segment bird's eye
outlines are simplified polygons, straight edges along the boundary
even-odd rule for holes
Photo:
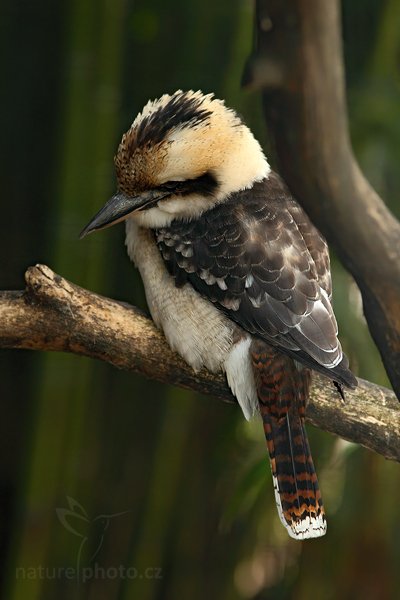
[[[181,193],[185,190],[186,186],[185,185],[185,181],[175,181],[171,180],[162,184],[161,189],[169,191],[176,193]]]
[[[207,172],[193,179],[179,180],[170,180],[160,185],[161,190],[180,195],[198,194],[207,195],[212,195],[215,190],[218,186],[218,183],[213,173]]]

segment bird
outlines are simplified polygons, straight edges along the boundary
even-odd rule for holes
[[[150,313],[155,324],[162,330],[169,345],[196,371],[204,367],[214,373],[222,371],[247,420],[261,415],[269,455],[278,514],[289,535],[299,540],[324,536],[327,528],[324,507],[305,428],[305,410],[309,393],[312,371],[318,371],[333,381],[339,389],[356,387],[357,383],[339,341],[337,324],[332,306],[332,286],[328,245],[281,178],[271,167],[259,143],[238,113],[212,94],[179,90],[147,103],[123,136],[114,159],[118,190],[81,232],[82,237],[125,220],[127,253],[140,272]]]

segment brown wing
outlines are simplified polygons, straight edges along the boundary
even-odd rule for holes
[[[329,250],[325,240],[317,229],[313,225],[305,212],[296,202],[292,202],[289,210],[301,234],[314,263],[315,266],[319,284],[324,291],[325,289],[330,301],[332,296],[332,282],[331,278]]]
[[[329,370],[330,376],[343,380],[342,351],[337,336],[336,320],[330,302],[331,286],[328,255],[326,244],[279,178],[273,174],[266,180],[255,184],[252,188],[233,195],[228,201],[216,206],[192,222],[173,222],[171,226],[157,231],[156,236],[161,253],[178,286],[189,283],[202,295],[213,302],[244,329],[260,337],[305,363],[323,371]]]

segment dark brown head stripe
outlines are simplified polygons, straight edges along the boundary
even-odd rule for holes
[[[168,102],[141,120],[136,129],[132,142],[137,147],[144,146],[148,144],[157,144],[163,141],[171,130],[177,127],[194,127],[208,120],[212,113],[209,110],[202,108],[202,99],[183,92],[182,93],[173,95]]]

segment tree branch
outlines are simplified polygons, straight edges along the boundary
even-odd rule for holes
[[[216,396],[226,401],[235,402],[222,374],[214,375],[204,370],[196,373],[176,354],[170,350],[163,335],[157,330],[152,321],[137,308],[98,295],[83,289],[67,281],[42,264],[26,270],[26,291],[0,292],[0,347],[67,352],[99,359],[120,368],[137,372],[153,379]],[[391,459],[400,460],[400,409],[394,394],[389,390],[362,380],[357,390],[346,393],[346,402],[342,402],[339,395],[330,381],[315,373],[306,418],[316,426],[354,442],[359,443]]]
[[[372,336],[379,349],[390,380],[400,399],[400,225],[361,173],[352,151],[348,129],[343,68],[339,0],[258,0],[255,48],[245,70],[243,85],[263,90],[263,105],[269,133],[274,141],[280,171],[295,197],[300,201],[314,222],[335,248],[343,263],[353,275],[362,293],[365,314]]]

